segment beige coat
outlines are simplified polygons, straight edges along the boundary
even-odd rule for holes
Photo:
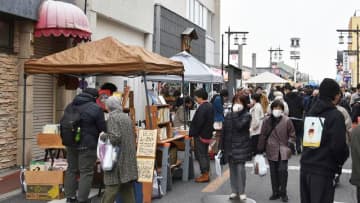
[[[261,131],[262,124],[264,117],[264,113],[262,107],[260,103],[255,103],[255,105],[250,109],[250,113],[252,118],[250,128],[250,136],[257,135],[259,135]]]
[[[295,130],[291,120],[286,116],[282,116],[280,121],[272,131],[266,142],[266,137],[270,132],[272,128],[272,120],[270,116],[267,116],[264,120],[262,127],[261,132],[259,139],[258,148],[259,151],[263,151],[266,145],[266,154],[268,159],[272,161],[286,160],[290,159],[292,153],[289,147],[288,148],[289,143],[295,143]],[[279,156],[280,153],[280,158]]]

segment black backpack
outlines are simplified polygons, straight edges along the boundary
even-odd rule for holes
[[[70,104],[65,108],[64,114],[60,121],[60,133],[62,140],[62,144],[66,146],[73,147],[77,146],[77,141],[76,143],[75,138],[77,131],[78,127],[80,127],[81,116],[80,107],[75,106],[72,102],[71,104]]]

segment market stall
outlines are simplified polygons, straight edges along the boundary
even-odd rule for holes
[[[272,73],[268,72],[264,72],[260,74],[249,79],[250,80],[244,81],[244,82],[248,84],[260,84],[258,83],[267,84],[283,84],[288,82],[288,81]]]
[[[184,66],[185,71],[184,72],[184,78],[185,82],[202,83],[223,83],[223,79],[221,75],[217,73],[216,73],[212,70],[206,65],[197,59],[189,53],[185,51],[184,51],[177,54],[172,57],[169,58],[172,59],[172,60],[182,62]],[[150,81],[165,81],[169,82],[169,81],[173,82],[174,81],[181,82],[182,78],[179,76],[169,73],[166,75],[159,75],[149,76],[148,79]]]
[[[30,60],[25,63],[24,70],[24,100],[23,111],[26,112],[26,101],[27,97],[26,88],[26,82],[28,75],[37,74],[52,74],[50,75],[62,74],[74,76],[82,78],[90,76],[108,75],[127,76],[143,76],[146,94],[148,96],[148,89],[146,83],[148,75],[158,75],[165,74],[178,75],[183,81],[183,76],[184,68],[182,63],[174,61],[151,52],[141,47],[125,45],[110,36],[100,40],[82,44],[73,48],[35,60]],[[22,167],[25,168],[25,141],[26,117],[24,112],[23,116],[23,160]],[[150,115],[149,123],[152,127],[152,120]],[[149,107],[149,100],[146,96],[147,104]],[[145,202],[148,202],[147,198],[144,193]],[[150,113],[150,108],[146,108],[149,115]],[[150,200],[151,202],[151,193]]]

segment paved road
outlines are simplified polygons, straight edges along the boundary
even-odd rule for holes
[[[231,202],[227,198],[231,191],[229,182],[227,169],[225,167],[223,176],[221,178],[217,178],[213,172],[212,175],[212,180],[210,183],[200,184],[196,183],[192,180],[188,182],[183,182],[180,180],[175,180],[173,186],[172,191],[169,191],[166,196],[157,200],[153,200],[154,203],[200,203],[204,202],[209,203]],[[277,203],[282,201],[269,201],[268,198],[271,194],[270,176],[260,177],[253,175],[252,172],[251,164],[248,164],[247,171],[247,181],[246,192],[249,198],[253,199],[259,203],[265,203],[272,202]],[[356,197],[355,188],[351,185],[349,183],[351,164],[349,159],[344,166],[345,172],[341,177],[340,184],[336,190],[335,200],[339,203],[355,203]],[[289,176],[288,187],[289,203],[296,203],[300,202],[299,195],[299,156],[293,156],[289,163]],[[25,201],[23,195],[17,195],[17,196],[1,201],[5,203],[17,203],[22,202],[41,203],[45,201]],[[195,164],[195,175],[199,174],[197,162]],[[96,203],[101,201],[98,197],[91,202]],[[213,162],[211,168],[214,169]]]

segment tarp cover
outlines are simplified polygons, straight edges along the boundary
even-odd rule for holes
[[[64,74],[87,75],[120,75],[124,76],[139,75],[144,72],[149,75],[169,74],[180,75],[183,73],[184,69],[181,62],[177,62],[146,50],[141,47],[127,45],[123,44],[111,37],[108,37],[103,39],[82,44],[77,46],[39,59],[34,59],[28,60],[25,64],[25,72],[29,74]]]
[[[223,79],[221,75],[217,73],[216,73],[212,70],[206,65],[187,52],[183,51],[170,58],[171,59],[177,61],[179,61],[183,63],[185,69],[184,76],[184,80],[188,82],[201,83],[222,83]],[[149,76],[147,79],[151,81],[181,81],[182,79],[181,77],[172,75],[168,74],[170,75],[163,75]]]
[[[272,73],[268,72],[264,72],[256,76],[249,79],[250,80],[245,81],[245,83],[272,83],[287,83],[288,81]]]

